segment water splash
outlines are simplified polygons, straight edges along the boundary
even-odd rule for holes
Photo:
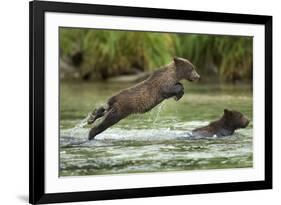
[[[162,102],[158,107],[156,114],[155,120],[154,118],[152,125],[153,124],[154,125],[158,119],[159,115],[162,110],[163,106],[165,103],[166,102]]]
[[[87,123],[87,122],[89,115],[75,125],[70,131],[70,137],[75,137],[76,133],[77,135],[81,128],[83,128]]]

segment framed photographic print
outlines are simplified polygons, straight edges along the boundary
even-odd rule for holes
[[[272,16],[145,8],[52,2],[31,1],[30,6],[30,182],[30,204],[40,203],[67,202],[206,193],[266,189],[272,188]]]

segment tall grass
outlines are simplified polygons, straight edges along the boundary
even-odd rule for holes
[[[177,51],[180,55],[189,59],[206,73],[218,77],[223,80],[234,82],[238,80],[252,80],[252,37],[223,36],[207,35],[179,35],[176,39],[176,45]]]
[[[69,63],[76,67],[81,77],[86,75],[90,75],[104,79],[116,75],[148,71],[156,69],[172,60],[172,56],[180,56],[188,59],[198,67],[198,72],[205,74],[209,77],[233,82],[237,80],[251,80],[252,76],[252,37],[222,36],[186,34],[174,34],[164,33],[123,31],[65,28],[60,28],[60,50],[62,59],[68,59]]]
[[[82,73],[91,72],[98,74],[103,78],[106,78],[110,76],[125,73],[130,73],[132,69],[143,71],[153,69],[167,63],[171,58],[172,54],[173,41],[170,35],[166,34],[139,32],[112,31],[100,30],[78,29],[64,29],[66,28],[60,30],[60,45],[62,57],[73,57],[78,52],[83,54],[83,61],[79,66]]]

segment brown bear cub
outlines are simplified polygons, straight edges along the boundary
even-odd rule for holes
[[[200,77],[191,62],[190,63],[187,59],[175,57],[172,62],[165,66],[161,69],[156,71],[147,79],[132,87],[122,90],[117,94],[108,99],[106,105],[94,110],[88,119],[88,124],[92,124],[97,119],[104,116],[104,119],[97,125],[93,127],[90,131],[88,136],[89,140],[93,139],[96,135],[102,132],[109,127],[115,124],[124,118],[131,114],[140,113],[144,113],[150,110],[160,103],[164,100],[173,97],[178,100],[183,96],[184,92],[184,87],[179,81],[184,79],[191,81],[198,80]]]
[[[224,113],[222,117],[219,120],[211,122],[209,125],[199,128],[192,130],[191,136],[194,137],[220,137],[232,135],[235,131],[237,129],[242,128],[246,128],[249,123],[249,120],[241,113],[237,111],[233,111],[225,109],[224,108]]]

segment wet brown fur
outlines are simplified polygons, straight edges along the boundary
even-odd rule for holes
[[[109,107],[113,105],[117,108],[118,111],[124,115],[136,113],[144,113],[150,110],[155,106],[164,100],[164,98],[161,93],[163,87],[169,87],[174,85],[182,79],[177,78],[176,72],[172,64],[170,64],[165,68],[154,73],[146,80],[130,88],[123,90],[108,100]]]
[[[232,135],[236,129],[243,128],[245,128],[249,123],[249,121],[246,116],[245,116],[241,113],[237,111],[233,111],[225,109],[224,108],[224,113],[222,117],[218,120],[212,122],[208,125],[200,128],[195,129],[192,131],[192,135],[195,136],[211,137],[215,135],[218,137]]]
[[[200,76],[196,72],[193,65],[187,60],[179,58],[175,58],[173,61],[159,70],[154,72],[149,78],[132,87],[122,90],[118,93],[110,98],[105,106],[101,108],[99,112],[103,113],[90,122],[91,124],[98,118],[105,115],[105,119],[98,125],[92,128],[90,132],[89,139],[92,139],[93,137],[112,125],[131,114],[140,113],[144,113],[150,110],[157,105],[167,98],[174,97],[178,100],[182,97],[183,93],[183,86],[178,82],[183,79],[192,81],[198,79]],[[172,93],[175,89],[178,93],[176,94]],[[177,90],[181,88],[181,92]]]

